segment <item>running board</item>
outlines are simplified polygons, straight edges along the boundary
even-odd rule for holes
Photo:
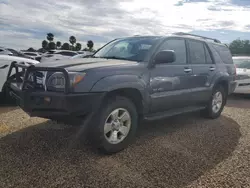
[[[162,119],[173,116],[185,113],[193,112],[205,109],[205,107],[200,107],[200,106],[198,107],[190,107],[175,109],[170,110],[163,112],[151,114],[145,116],[144,119],[147,120],[151,121],[152,120],[157,120]]]

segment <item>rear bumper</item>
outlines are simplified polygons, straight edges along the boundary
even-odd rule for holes
[[[250,79],[247,79],[243,80],[237,80],[236,89],[235,87],[234,93],[245,94],[250,94]]]
[[[104,93],[89,93],[73,94],[69,94],[54,92],[33,92],[17,89],[19,88],[12,84],[10,86],[10,95],[14,97],[17,101],[19,106],[27,113],[31,116],[34,116],[46,118],[51,118],[60,116],[72,116],[76,117],[88,115],[90,113],[97,110],[98,106],[99,107],[104,96]]]

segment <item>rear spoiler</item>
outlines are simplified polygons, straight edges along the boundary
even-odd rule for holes
[[[18,62],[14,61],[12,62],[7,75],[7,80],[8,82],[12,82],[13,80],[11,76],[13,69],[15,69],[15,76],[16,80],[22,80],[22,90],[23,90],[28,82],[31,82],[28,80],[30,73],[38,71],[43,71],[56,72],[60,72],[64,74],[65,80],[65,88],[64,92],[67,93],[69,93],[70,89],[70,81],[68,71],[63,68],[49,67],[35,67],[34,64],[25,62]],[[22,70],[22,72],[23,80],[20,76],[19,68],[23,69]],[[34,83],[35,85],[36,83],[36,77],[33,73]]]

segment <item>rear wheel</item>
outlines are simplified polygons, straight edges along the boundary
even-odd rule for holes
[[[117,95],[114,99],[109,99],[106,103],[101,106],[97,119],[95,124],[91,125],[90,129],[93,128],[92,135],[91,133],[92,140],[100,150],[106,153],[115,153],[120,151],[124,149],[128,146],[135,136],[136,131],[138,122],[138,117],[135,105],[128,99]]]
[[[203,113],[206,117],[214,119],[219,117],[226,103],[227,97],[227,95],[225,89],[221,86],[219,86],[215,88],[208,104],[206,109],[203,112]]]

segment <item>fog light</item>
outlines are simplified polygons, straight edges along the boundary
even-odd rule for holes
[[[44,97],[44,101],[48,103],[52,102],[51,101],[51,98],[49,97]]]

